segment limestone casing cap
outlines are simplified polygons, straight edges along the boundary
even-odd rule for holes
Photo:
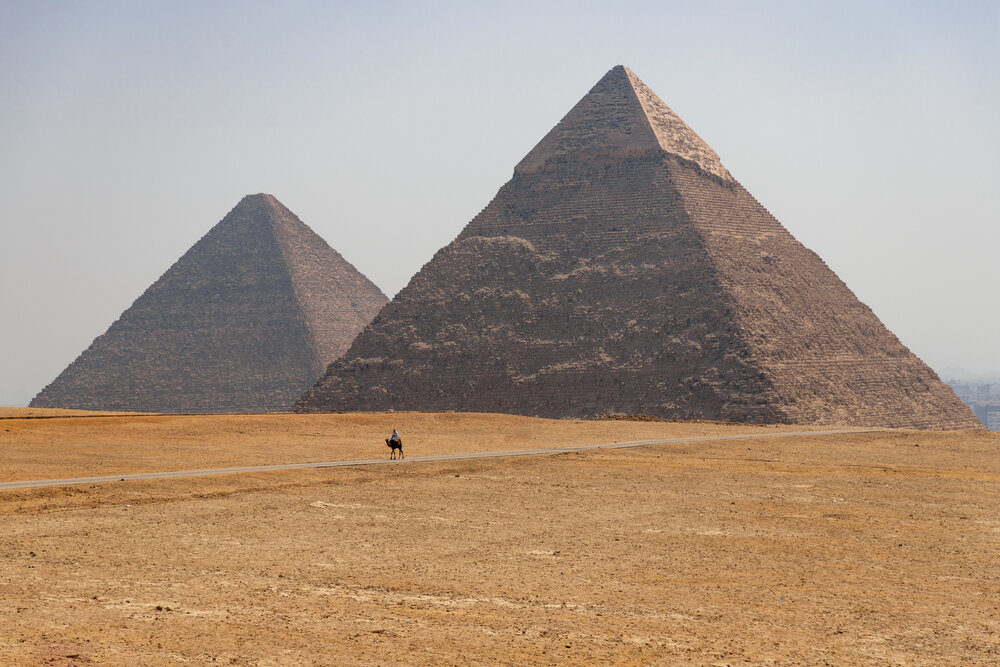
[[[515,168],[515,174],[527,174],[542,170],[548,161],[562,157],[585,159],[602,155],[637,155],[654,151],[663,151],[695,164],[702,170],[725,180],[733,180],[715,152],[671,109],[627,67],[619,65],[611,69],[521,161]]]

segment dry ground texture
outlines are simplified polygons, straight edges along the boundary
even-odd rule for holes
[[[984,433],[893,432],[671,444],[527,457],[240,474],[0,492],[0,664],[502,664],[994,664],[1000,656],[1000,436]],[[408,456],[718,434],[778,432],[782,429],[708,424],[557,421],[446,413],[442,414],[79,417],[0,419],[0,481],[319,460],[389,457],[382,440],[393,426],[404,436]]]

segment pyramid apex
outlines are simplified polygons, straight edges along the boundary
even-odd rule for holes
[[[597,83],[515,168],[515,173],[524,174],[540,171],[548,160],[570,155],[585,159],[603,155],[636,155],[654,151],[662,151],[694,163],[702,170],[728,180],[733,180],[715,152],[626,66],[620,64],[611,68]]]
[[[238,218],[256,215],[262,213],[274,221],[296,216],[273,195],[268,193],[245,194],[230,212],[227,219],[234,215]]]
[[[247,205],[273,203],[278,201],[274,196],[268,193],[257,193],[244,195],[236,206]]]

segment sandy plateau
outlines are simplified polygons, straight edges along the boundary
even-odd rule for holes
[[[0,664],[333,664],[996,664],[1000,656],[1000,435],[986,433],[887,432],[692,442],[527,457],[400,463],[364,468],[328,468],[0,491]],[[403,435],[407,457],[704,435],[765,434],[806,429],[655,422],[550,420],[454,413],[232,416],[108,416],[0,409],[0,482],[244,465],[389,457],[382,440],[394,426]]]

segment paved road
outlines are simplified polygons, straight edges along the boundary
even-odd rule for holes
[[[663,444],[711,441],[740,440],[763,438],[796,437],[876,432],[880,429],[841,429],[818,431],[784,432],[721,436],[701,436],[564,447],[541,449],[456,454],[413,457],[401,460],[377,459],[317,462],[260,466],[219,468],[199,470],[160,472],[96,477],[21,481],[0,483],[0,489],[12,489],[101,483],[208,475],[329,467],[382,465],[470,459],[542,455],[603,449],[627,448]]]

